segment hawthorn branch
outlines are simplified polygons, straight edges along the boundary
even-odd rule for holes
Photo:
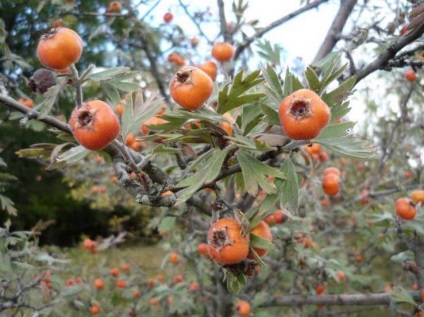
[[[339,34],[341,34],[343,29],[357,2],[357,0],[347,0],[343,1],[340,1],[340,6],[338,11],[321,46],[320,47],[313,61],[313,64],[323,58],[332,51],[339,39],[340,39]]]
[[[234,59],[236,59],[240,56],[243,51],[249,47],[251,43],[258,39],[273,29],[289,21],[303,13],[315,8],[328,1],[329,0],[317,0],[306,5],[299,9],[294,11],[287,15],[273,22],[260,30],[253,35],[247,38],[238,46],[236,50]]]
[[[381,70],[386,69],[389,62],[391,60],[396,56],[399,51],[416,40],[421,37],[424,32],[424,20],[417,28],[396,40],[386,49],[378,55],[378,57],[357,73],[356,78],[356,84],[366,77],[372,73],[377,70]]]
[[[224,1],[222,0],[217,0],[219,12],[220,28],[225,42],[231,43],[232,42],[232,38],[231,34],[228,29],[227,24],[225,13]]]
[[[186,14],[197,28],[200,34],[206,39],[209,44],[213,43],[212,42],[204,32],[202,28],[200,27],[200,23],[197,22],[191,14],[188,9],[187,5],[186,5],[181,1],[183,0],[178,0],[181,6]]]
[[[388,293],[377,293],[373,294],[349,294],[341,295],[343,294],[333,295],[287,295],[280,297],[276,297],[267,302],[259,306],[261,307],[284,306],[320,305],[333,306],[349,306],[353,305],[360,306],[370,306],[381,305],[388,306],[394,302]],[[411,294],[416,301],[421,301],[419,292],[412,292]]]

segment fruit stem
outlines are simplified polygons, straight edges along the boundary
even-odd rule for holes
[[[81,83],[80,79],[78,75],[78,71],[75,66],[75,64],[71,64],[70,67],[72,74],[76,92],[75,91],[76,101],[76,107],[79,108],[82,106],[83,95],[82,90]]]

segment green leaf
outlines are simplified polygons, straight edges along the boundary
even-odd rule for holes
[[[308,66],[305,71],[305,77],[308,83],[310,89],[316,92],[317,93],[320,91],[321,83],[319,78],[317,74],[311,66]]]
[[[395,286],[390,294],[391,299],[395,302],[398,303],[408,303],[414,306],[417,304],[411,295],[410,292],[406,290],[401,287]]]
[[[44,100],[42,101],[40,106],[38,110],[39,110],[39,115],[38,119],[42,119],[46,117],[50,112],[58,97],[61,90],[61,85],[58,84],[49,88],[43,95]]]
[[[334,152],[353,157],[365,159],[370,159],[377,158],[376,152],[376,148],[368,141],[359,139],[350,134],[348,129],[352,128],[355,124],[351,122],[346,122],[339,124],[333,124],[326,127],[321,133],[318,138],[314,139],[313,142],[322,144],[323,145]]]
[[[264,80],[259,77],[260,71],[258,70],[250,74],[243,78],[243,71],[239,72],[234,78],[233,82],[225,85],[223,89],[219,92],[217,112],[221,114],[225,113],[243,105],[249,103],[253,103],[266,95],[263,93],[259,93],[245,94],[248,90],[256,86]]]
[[[262,104],[260,105],[261,109],[265,115],[265,119],[267,124],[272,125],[281,125],[281,124],[278,112],[269,106],[265,104]]]
[[[339,119],[344,117],[351,109],[349,106],[349,102],[345,102],[339,105],[335,105],[331,107],[331,118],[330,123],[334,123],[335,122]]]
[[[278,192],[280,195],[280,205],[285,206],[290,205],[290,210],[295,211],[297,210],[299,201],[298,192],[298,179],[295,167],[290,158],[287,158],[284,162],[281,168],[282,171],[286,177],[286,179],[281,181],[276,179],[276,183],[278,188]]]
[[[56,160],[59,162],[65,162],[69,164],[72,164],[77,162],[81,160],[87,156],[89,154],[93,152],[80,145],[75,147],[74,147],[63,153],[58,156]]]
[[[268,250],[275,247],[275,245],[270,241],[262,237],[252,233],[250,233],[250,244],[252,247],[256,247],[256,248]]]
[[[14,206],[14,202],[9,198],[5,196],[0,194],[1,209],[5,210],[10,216],[16,216],[17,214],[17,210]]]
[[[221,150],[215,149],[209,153],[208,157],[199,168],[197,172],[193,175],[183,180],[175,186],[182,187],[189,186],[178,193],[178,198],[175,205],[177,205],[184,202],[192,196],[203,184],[208,183],[214,180],[219,174],[221,170],[222,165],[226,157],[228,152],[228,148]]]
[[[281,61],[281,51],[284,49],[280,46],[275,44],[272,46],[270,41],[266,40],[263,41],[259,41],[257,45],[259,49],[257,53],[264,59],[275,65],[280,65]]]
[[[105,81],[101,81],[100,83],[103,90],[104,90],[108,97],[111,101],[111,103],[115,105],[119,103],[121,98],[120,99],[120,95],[117,89],[109,82]]]
[[[134,133],[140,129],[141,123],[154,116],[159,108],[163,102],[163,98],[157,98],[158,93],[152,93],[145,102],[143,96],[141,92],[138,91],[128,95],[126,100],[125,109],[122,118],[122,126],[121,128],[124,139],[129,133]]]
[[[116,67],[114,68],[110,68],[103,71],[95,72],[90,74],[90,75],[87,79],[95,81],[101,81],[113,79],[116,76],[121,75],[127,73],[132,73],[128,67]]]
[[[273,101],[273,105],[274,109],[278,109],[278,106],[281,102],[284,97],[283,92],[281,87],[281,83],[279,78],[272,66],[268,65],[267,64],[266,69],[262,64],[261,66],[261,70],[267,84],[265,87],[267,94],[268,97]]]
[[[176,221],[176,217],[164,217],[161,222],[158,228],[158,231],[161,232],[170,231],[175,227]]]
[[[323,93],[322,98],[330,107],[334,107],[334,105],[338,105],[343,103],[342,102],[351,94],[352,87],[353,88],[356,83],[356,78],[352,76],[342,83],[336,88],[330,92],[328,93]]]
[[[283,98],[289,95],[293,92],[292,82],[291,79],[291,75],[288,67],[286,70],[286,72],[283,87]],[[279,103],[278,104],[280,103],[282,99],[281,99]]]
[[[412,251],[410,250],[402,252],[401,252],[390,257],[390,260],[397,263],[403,263],[405,260],[414,259],[414,255]]]
[[[257,194],[259,187],[263,189],[265,192],[270,193],[276,192],[275,185],[267,179],[267,175],[271,175],[277,178],[284,178],[284,174],[280,171],[263,163],[264,162],[259,161],[248,153],[246,151],[240,150],[237,154],[237,158],[241,168],[243,174],[246,190],[249,194],[253,196]]]
[[[249,253],[252,254],[257,263],[258,263],[259,267],[266,267],[266,265],[262,259],[256,252],[251,245],[249,248]]]
[[[244,135],[246,135],[259,124],[262,118],[262,117],[261,113],[257,110],[258,106],[255,102],[255,104],[247,106],[242,107],[242,114],[237,118],[240,118],[241,122],[240,124],[241,128],[244,133]]]
[[[226,279],[227,289],[230,293],[237,294],[239,293],[241,289],[241,285],[238,278],[227,270]]]
[[[4,160],[0,157],[0,167],[7,167],[7,165]]]

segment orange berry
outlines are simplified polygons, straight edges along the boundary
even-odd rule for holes
[[[295,140],[309,140],[317,137],[323,128],[328,124],[331,117],[331,113],[330,109],[320,96],[313,91],[308,89],[300,89],[283,99],[279,106],[279,116],[283,130],[288,137]]]
[[[258,236],[271,242],[272,242],[272,235],[271,230],[267,223],[263,221],[260,223],[255,227],[250,230],[250,234],[252,234]],[[266,254],[267,250],[255,247],[253,247],[254,251],[256,252],[259,257],[263,257]],[[251,259],[254,259],[254,255],[250,253],[249,253],[247,257]],[[275,214],[274,217],[275,219]]]
[[[96,305],[92,305],[91,307],[90,305],[89,311],[91,315],[96,315],[100,313],[100,307]]]
[[[222,218],[211,225],[211,226],[208,232],[208,238],[209,254],[217,263],[225,265],[238,263],[245,259],[249,251],[249,235],[243,232],[242,226],[240,224],[237,220],[230,218]]]
[[[170,90],[173,100],[184,109],[193,111],[199,109],[207,100],[211,96],[213,89],[213,82],[207,74],[198,68],[191,66],[186,66],[179,70],[172,78],[170,84]]]
[[[98,290],[100,290],[104,289],[105,284],[104,283],[102,279],[98,278],[96,279],[95,279],[93,283],[94,287]]]
[[[172,251],[169,255],[169,262],[173,264],[177,264],[179,261],[179,257],[177,253],[173,252]]]
[[[420,204],[424,205],[424,190],[420,189],[421,190],[416,190],[411,193],[410,196],[410,197],[415,204],[422,203]]]
[[[251,312],[251,307],[248,301],[240,300],[236,303],[236,312],[238,316],[247,317],[245,316],[250,316]]]
[[[30,98],[19,98],[18,101],[20,103],[31,109],[34,107],[34,103],[32,99]]]
[[[221,43],[216,43],[213,45],[211,55],[217,60],[221,62],[226,62],[230,61],[233,57],[235,52],[234,48],[231,44],[223,42],[219,42]]]
[[[411,220],[415,218],[417,211],[414,202],[408,198],[404,197],[405,198],[399,198],[396,202],[396,212],[399,217],[405,220]]]
[[[410,70],[405,71],[404,75],[406,80],[410,82],[414,82],[417,81],[417,76],[416,72],[412,69],[408,69]]]
[[[43,35],[39,41],[37,48],[37,55],[42,64],[53,69],[64,69],[76,62],[80,59],[83,49],[83,42],[80,36],[74,31],[68,28],[62,27],[55,28]]]
[[[113,277],[118,277],[120,274],[120,269],[116,267],[115,267],[111,269],[110,272]]]

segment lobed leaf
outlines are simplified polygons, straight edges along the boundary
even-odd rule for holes
[[[224,113],[230,111],[243,105],[248,103],[252,103],[260,99],[266,95],[263,93],[259,93],[245,94],[247,91],[256,86],[264,80],[259,77],[260,72],[259,70],[251,73],[244,78],[243,77],[243,71],[240,71],[234,78],[233,82],[225,85],[223,89],[219,93],[218,98],[218,102],[217,113],[223,114]]]
[[[281,170],[287,178],[283,180],[275,180],[278,188],[278,192],[280,196],[280,205],[285,206],[289,205],[291,210],[296,211],[298,208],[299,201],[298,186],[298,179],[296,170],[294,165],[290,158],[287,158],[282,165]]]

